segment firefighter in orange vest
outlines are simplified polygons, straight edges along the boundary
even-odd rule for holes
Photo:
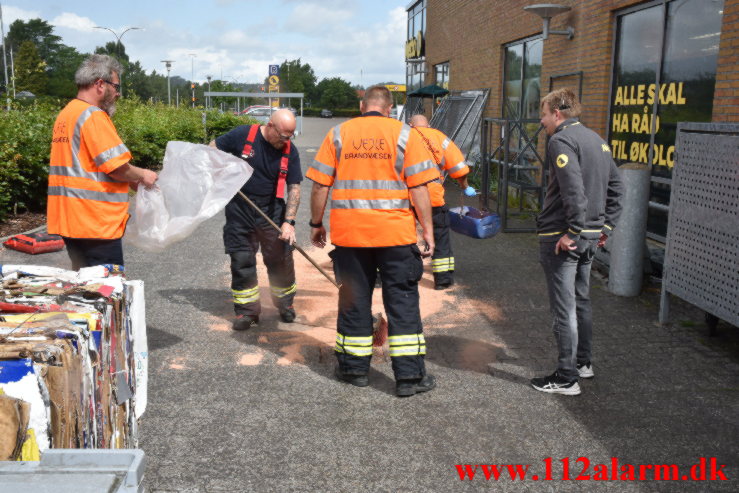
[[[225,250],[231,256],[232,293],[236,317],[231,328],[235,330],[246,330],[258,324],[261,308],[256,266],[256,255],[261,245],[262,257],[268,272],[272,303],[277,307],[282,321],[292,323],[296,316],[292,303],[296,293],[296,287],[292,245],[295,241],[295,220],[300,200],[300,184],[302,177],[298,149],[290,143],[296,127],[295,117],[289,109],[275,111],[266,125],[241,125],[210,142],[211,146],[245,159],[253,169],[253,175],[240,190],[282,229],[279,233],[272,227],[238,194],[227,204],[225,212],[226,220],[223,231]]]
[[[113,57],[105,55],[92,55],[84,61],[75,74],[75,81],[78,88],[77,97],[68,103],[58,116],[53,128],[48,185],[47,221],[49,234],[62,235],[74,270],[92,265],[106,265],[113,272],[122,274],[124,265],[121,239],[128,220],[128,186],[135,188],[142,183],[146,188],[153,187],[158,177],[155,172],[131,165],[132,154],[121,140],[111,119],[115,111],[115,102],[119,98],[121,66]]]
[[[323,248],[326,243],[326,230],[321,221],[332,186],[330,221],[331,242],[336,248],[331,254],[340,283],[336,346],[335,351],[338,361],[336,375],[341,380],[359,387],[367,386],[372,348],[372,324],[371,299],[378,270],[381,277],[383,301],[389,324],[389,349],[396,381],[396,395],[404,397],[435,388],[435,378],[426,373],[424,358],[426,351],[419,306],[418,284],[423,272],[422,256],[432,256],[434,247],[430,205],[427,184],[440,175],[417,132],[412,132],[409,126],[389,117],[392,101],[390,91],[384,86],[373,86],[367,90],[360,104],[361,116],[338,125],[327,134],[306,176],[314,182],[311,199],[311,240],[316,247]],[[427,248],[423,253],[418,249],[414,214],[410,208],[409,194],[413,198]]]
[[[420,133],[426,147],[432,154],[440,172],[440,176],[438,180],[428,184],[431,202],[435,246],[435,250],[432,259],[432,268],[435,289],[442,290],[452,286],[454,282],[453,275],[455,268],[455,261],[451,246],[448,208],[445,203],[443,182],[447,175],[455,179],[463,189],[465,196],[476,196],[475,188],[469,186],[467,179],[470,170],[461,151],[454,142],[439,130],[429,127],[428,119],[424,115],[418,114],[411,118],[410,123],[416,132]]]

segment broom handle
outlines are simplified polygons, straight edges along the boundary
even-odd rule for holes
[[[340,285],[321,267],[299,246],[295,242],[291,245],[297,250],[339,290]],[[238,194],[256,211],[273,227],[279,232],[281,232],[281,228],[271,219],[244,194],[239,189]]]

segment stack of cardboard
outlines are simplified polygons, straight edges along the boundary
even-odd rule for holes
[[[0,310],[0,444],[0,460],[35,460],[46,448],[129,448],[137,446],[137,419],[143,413],[146,403],[146,340],[142,281],[125,281],[121,276],[110,276],[103,267],[86,268],[76,272],[46,267],[5,265],[1,267]]]

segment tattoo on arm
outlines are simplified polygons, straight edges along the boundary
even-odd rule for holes
[[[285,217],[289,219],[293,219],[296,217],[298,209],[300,202],[300,184],[292,184],[288,186],[288,194]]]

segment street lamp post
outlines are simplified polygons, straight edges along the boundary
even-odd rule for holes
[[[168,105],[172,106],[171,105],[171,98],[170,77],[170,72],[173,61],[171,60],[162,60],[162,62],[166,64],[165,65],[167,72],[167,78],[168,100]]]
[[[207,75],[206,78],[207,78],[208,86],[208,92],[211,92],[211,81],[212,77],[211,75]],[[207,101],[206,108],[210,108],[211,104],[211,99],[210,95],[207,99]]]
[[[10,111],[10,101],[8,87],[8,74],[7,65],[5,36],[3,19],[2,12],[2,6],[0,3],[0,33],[2,36],[2,49],[4,70],[5,80],[5,87],[6,99],[7,111]]]
[[[110,31],[116,37],[117,41],[117,48],[119,60],[122,56],[121,49],[119,48],[123,47],[121,40],[123,36],[127,32],[131,30],[143,30],[143,28],[137,27],[130,27],[126,29],[119,35],[114,31],[108,27],[94,26],[94,28],[98,29],[102,29]],[[123,78],[122,74],[119,74],[119,81],[121,88],[120,93],[123,97]]]
[[[192,107],[195,108],[195,93],[194,72],[194,58],[198,55],[191,53],[189,55],[191,58],[191,78],[192,100]]]

